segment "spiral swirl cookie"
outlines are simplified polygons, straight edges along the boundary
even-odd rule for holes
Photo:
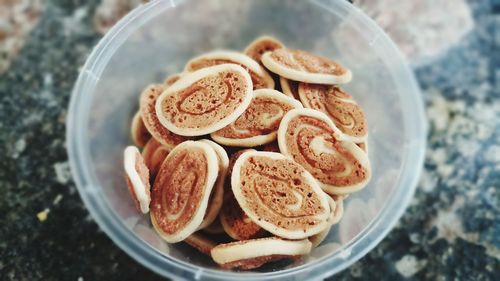
[[[223,228],[225,233],[235,240],[246,240],[254,238],[263,237],[266,233],[262,228],[250,219],[246,213],[242,210],[234,196],[233,192],[229,189],[229,193],[225,195],[224,203],[220,213],[220,222]]]
[[[211,250],[218,245],[217,244],[217,243],[209,238],[207,236],[197,232],[192,234],[185,239],[184,242],[196,249],[200,252],[207,255],[211,255]]]
[[[186,141],[174,148],[163,162],[154,183],[152,191],[152,201],[150,206],[150,210],[151,221],[155,229],[162,238],[170,243],[175,243],[183,240],[196,231],[203,221],[212,189],[217,179],[219,166],[217,155],[211,146],[205,143],[192,141]]]
[[[301,165],[317,179],[324,191],[333,194],[348,194],[361,189],[366,185],[371,176],[371,170],[369,160],[366,153],[362,150],[353,142],[346,139],[344,135],[324,113],[310,109],[297,109],[288,112],[282,120],[278,132],[278,142],[281,153],[292,158]]]
[[[220,216],[213,221],[213,223],[204,228],[203,229],[204,232],[210,234],[224,234],[225,232],[221,224],[220,220]]]
[[[165,128],[174,133],[185,136],[198,136],[214,132],[228,125],[240,116],[250,104],[252,97],[252,82],[248,73],[240,66],[233,64],[223,64],[205,68],[186,74],[161,94],[156,103],[156,111],[159,121]]]
[[[353,100],[351,96],[339,88],[335,86],[320,85],[314,84],[300,83],[298,89],[300,99],[305,107],[315,109],[326,114],[345,135],[352,141],[360,143],[365,141],[368,133],[367,122],[362,108]]]
[[[260,89],[254,91],[252,100],[249,106],[238,119],[222,129],[211,134],[212,139],[219,143],[227,146],[250,147],[254,147],[271,142],[276,139],[276,133],[282,118],[286,113],[292,109],[298,108],[302,108],[302,104],[298,101],[285,96],[281,93],[275,90],[269,89]]]
[[[352,72],[338,63],[328,58],[312,54],[305,51],[286,48],[277,49],[272,52],[265,53],[262,57],[262,62],[267,69],[287,79],[308,83],[323,84],[341,84],[349,82],[352,78]]]
[[[274,141],[272,142],[267,144],[263,146],[262,147],[261,151],[274,152],[280,152],[278,143],[276,142],[278,141]]]
[[[133,199],[138,210],[145,214],[149,212],[149,207],[151,199],[150,188],[149,175],[149,171],[145,164],[143,159],[138,149],[134,146],[128,146],[124,151],[124,167],[126,175],[128,189]]]
[[[309,237],[309,241],[311,241],[312,245],[313,249],[314,248],[320,245],[324,240],[327,236],[331,229],[333,225],[339,222],[343,214],[343,197],[334,195],[330,197],[328,197],[331,209],[331,215],[329,219],[329,227],[321,232],[313,236]]]
[[[163,85],[156,84],[148,86],[141,95],[140,100],[140,110],[143,122],[145,126],[151,135],[158,141],[163,145],[170,149],[172,149],[178,144],[186,140],[187,138],[177,135],[173,133],[163,126],[158,118],[155,107],[156,102],[158,98],[165,88]]]
[[[263,54],[270,51],[274,51],[275,49],[284,48],[284,44],[278,40],[272,37],[268,36],[261,36],[253,41],[245,48],[244,53],[251,58],[257,62],[261,64],[261,58]]]
[[[218,245],[211,250],[211,255],[214,261],[226,269],[234,268],[247,269],[251,269],[259,267],[266,263],[287,258],[293,258],[308,254],[311,250],[311,242],[306,239],[292,241],[283,239],[276,237],[268,237],[270,238],[265,238],[241,241]]]
[[[240,207],[232,191],[230,180],[226,180],[224,203],[220,212],[220,222],[225,232],[232,238],[236,240],[244,240],[261,237],[266,233],[261,227],[252,221]],[[227,177],[230,179],[235,162],[242,154],[248,151],[256,151],[252,149],[236,151],[231,157]]]
[[[164,159],[166,158],[170,151],[170,149],[160,143],[156,139],[152,138],[146,143],[143,149],[142,154],[145,164],[148,168],[150,172],[150,176],[151,182],[155,178],[158,171]]]
[[[330,215],[330,208],[327,197],[313,177],[300,165],[279,153],[265,152],[254,152],[250,151],[242,154],[235,163],[231,178],[232,191],[240,206],[253,221],[264,229],[277,236],[289,239],[302,239],[320,232],[328,226],[328,219]]]
[[[249,74],[252,81],[253,89],[270,88],[274,88],[275,82],[267,71],[258,63],[246,55],[238,52],[230,51],[214,51],[194,58],[187,63],[185,67],[185,71],[190,72],[215,65],[226,64],[237,64],[244,68]]]
[[[209,199],[207,210],[204,218],[202,223],[199,227],[199,229],[203,229],[207,227],[213,223],[216,219],[222,206],[224,193],[224,185],[226,177],[227,169],[229,164],[229,160],[226,152],[223,147],[214,142],[209,140],[204,139],[199,141],[205,143],[213,148],[217,155],[219,166],[219,172],[216,181]]]
[[[343,203],[344,199],[348,196],[335,195],[331,195],[331,198],[335,201],[336,207],[336,208],[331,219],[331,225],[336,224],[341,220],[344,213],[344,205]]]
[[[284,94],[297,100],[300,100],[298,89],[299,85],[299,82],[287,79],[283,77],[280,77],[280,83],[282,90]]]
[[[365,141],[358,143],[356,143],[358,146],[359,147],[368,154],[368,142],[366,139]]]
[[[134,116],[132,120],[131,131],[131,136],[134,143],[139,147],[143,147],[151,137],[151,135],[145,126],[139,111]]]
[[[173,74],[169,76],[166,78],[165,79],[163,84],[168,87],[169,86],[170,86],[179,80],[182,76],[181,72],[176,74]]]

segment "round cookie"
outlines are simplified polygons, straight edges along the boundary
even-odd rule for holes
[[[285,78],[280,76],[280,83],[282,90],[284,94],[297,100],[300,100],[298,89],[299,85],[299,82],[291,80]]]
[[[289,239],[303,239],[318,233],[327,228],[330,215],[330,208],[327,197],[313,177],[301,166],[292,160],[279,153],[250,151],[244,153],[236,160],[231,177],[231,184],[234,195],[243,211],[259,226],[277,236]]]
[[[151,182],[155,178],[158,171],[164,159],[166,158],[170,151],[170,149],[158,142],[155,138],[151,138],[146,144],[143,149],[142,154],[145,164],[148,168],[150,172],[150,176]]]
[[[218,245],[217,244],[217,243],[206,236],[198,232],[196,232],[187,237],[184,241],[184,242],[188,244],[202,253],[210,256],[211,254],[211,250]]]
[[[331,194],[348,194],[361,189],[367,184],[371,176],[371,170],[368,155],[353,142],[345,138],[345,136],[324,113],[310,109],[297,109],[288,112],[282,120],[278,132],[278,142],[281,153],[291,158],[302,166],[316,178],[320,184],[323,190]]]
[[[328,197],[329,203],[332,211],[331,212],[331,217],[329,218],[329,222],[330,226],[321,232],[315,235],[308,238],[311,242],[312,244],[313,249],[314,248],[320,245],[324,240],[327,236],[331,229],[333,225],[339,222],[343,214],[343,197],[341,196],[334,195],[330,197]]]
[[[212,223],[203,229],[203,231],[209,234],[224,234],[225,232],[220,222],[220,216],[218,216]]]
[[[278,141],[274,141],[272,142],[267,144],[263,146],[262,147],[261,151],[274,152],[280,152],[278,143],[276,142]]]
[[[358,146],[359,147],[368,155],[368,135],[367,138],[365,141],[358,143],[356,143]]]
[[[265,144],[271,142],[276,139],[276,133],[282,118],[289,110],[297,108],[302,108],[302,104],[298,101],[283,95],[282,93],[272,89],[260,89],[254,91],[252,100],[248,108],[233,122],[227,126],[211,134],[212,139],[219,143],[227,146],[248,147],[253,147]]]
[[[143,159],[137,147],[133,146],[127,146],[124,151],[124,167],[126,175],[128,189],[133,199],[138,210],[145,214],[149,212],[149,207],[151,200],[149,176],[149,171],[145,164]]]
[[[143,122],[145,126],[149,132],[155,139],[168,148],[172,149],[178,144],[186,140],[187,138],[177,135],[173,133],[163,126],[158,118],[155,107],[158,98],[165,88],[165,85],[154,84],[149,86],[145,89],[141,95],[140,100],[140,110]]]
[[[287,79],[308,83],[325,84],[341,84],[349,82],[352,78],[352,73],[347,69],[338,63],[330,59],[320,56],[315,55],[305,51],[286,48],[282,48],[266,53],[262,56],[262,62],[267,69]]]
[[[276,84],[268,72],[258,63],[246,55],[235,51],[214,51],[192,59],[186,64],[185,71],[190,72],[215,65],[226,64],[236,64],[244,68],[250,75],[252,81],[253,89],[269,88],[273,89]]]
[[[353,100],[351,96],[336,86],[319,85],[315,84],[299,83],[298,90],[300,99],[305,107],[314,109],[325,113],[334,123],[351,141],[359,143],[366,140],[368,132],[367,122],[362,108]]]
[[[152,191],[152,201],[150,207],[151,222],[155,229],[162,238],[170,243],[175,243],[183,240],[196,231],[201,224],[206,213],[209,197],[218,175],[219,166],[216,152],[207,144],[202,142],[186,141],[174,148],[163,162],[154,183]]]
[[[139,111],[134,116],[132,120],[131,131],[131,136],[134,143],[135,144],[139,147],[144,147],[144,146],[151,137],[151,135],[145,126]]]
[[[219,172],[216,181],[209,199],[207,210],[204,219],[202,223],[199,227],[199,229],[205,228],[212,224],[216,219],[218,215],[222,205],[223,201],[224,190],[224,186],[227,170],[229,164],[229,160],[226,152],[223,147],[214,142],[209,140],[204,139],[199,141],[205,143],[213,148],[216,153],[218,158],[219,168]]]
[[[261,64],[261,58],[263,54],[270,51],[274,51],[275,49],[284,48],[284,44],[278,40],[270,36],[261,36],[253,41],[245,48],[244,53],[251,58],[260,64]]]
[[[166,78],[165,79],[163,84],[167,87],[170,86],[176,82],[182,77],[182,73],[176,73],[178,74],[173,74],[169,76]]]
[[[184,75],[176,82],[165,90],[158,98],[156,104],[156,113],[161,124],[173,133],[185,136],[198,136],[214,132],[226,126],[238,118],[250,104],[252,97],[252,82],[249,74],[240,66],[233,64],[223,64],[201,69]]]
[[[220,221],[224,231],[226,233],[232,238],[236,240],[244,240],[261,237],[267,233],[258,225],[251,220],[241,208],[235,198],[231,188],[231,182],[230,180],[233,168],[236,161],[242,154],[248,151],[256,151],[252,149],[246,149],[238,151],[231,155],[227,176],[228,180],[226,180],[224,202],[219,215]]]
[[[218,245],[211,250],[211,255],[214,261],[224,268],[228,269],[232,268],[249,269],[257,268],[268,262],[274,261],[287,258],[293,258],[307,254],[311,251],[311,242],[306,239],[292,241],[283,239],[276,237],[268,237],[270,238],[265,238],[240,241],[223,244]]]
[[[347,196],[345,194],[344,196],[338,195],[332,195],[330,196],[335,202],[336,206],[335,210],[331,219],[331,223],[332,225],[336,224],[342,219],[344,212],[344,206],[343,201],[345,200]]]
[[[250,219],[246,213],[242,210],[234,196],[233,192],[231,191],[225,195],[223,207],[221,209],[220,218],[220,222],[223,228],[224,232],[228,234],[232,238],[236,240],[247,240],[253,238],[263,237],[266,233],[262,228]]]

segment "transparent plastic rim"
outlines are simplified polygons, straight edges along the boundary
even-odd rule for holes
[[[405,150],[402,160],[403,166],[397,184],[407,188],[399,188],[392,193],[388,203],[370,225],[346,245],[342,247],[336,255],[329,255],[307,264],[279,271],[266,273],[240,273],[201,268],[165,255],[147,245],[124,225],[109,206],[98,188],[94,188],[99,184],[95,174],[91,171],[92,163],[90,156],[87,132],[92,93],[105,67],[115,52],[135,30],[145,22],[169,8],[175,7],[180,1],[154,0],[135,9],[116,24],[104,37],[93,50],[83,67],[73,90],[68,112],[66,137],[67,141],[70,166],[79,193],[92,216],[105,233],[122,249],[140,263],[161,275],[172,278],[218,280],[275,280],[323,279],[344,269],[365,255],[385,237],[402,215],[413,195],[422,169],[426,142],[426,126],[423,103],[417,83],[408,65],[397,47],[377,24],[355,7],[343,0],[311,0],[311,3],[335,13],[355,15],[354,20],[375,35],[374,40],[380,45],[380,55],[397,67],[398,74],[404,78],[397,81],[397,88],[404,89],[405,97],[401,101],[403,112],[409,112],[404,116],[405,136]],[[335,11],[327,3],[337,3]]]

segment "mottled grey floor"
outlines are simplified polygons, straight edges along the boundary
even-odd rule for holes
[[[162,279],[134,261],[114,245],[90,218],[76,191],[69,172],[64,138],[67,106],[71,89],[78,74],[77,65],[82,65],[91,48],[101,36],[93,27],[93,15],[99,1],[73,1],[53,0],[44,2],[44,12],[5,74],[0,76],[0,280],[157,280]],[[414,200],[398,225],[380,245],[364,258],[332,279],[341,280],[500,280],[500,122],[500,4],[499,0],[470,0],[470,4],[474,12],[475,28],[461,43],[432,64],[415,70],[424,92],[430,126],[425,170]]]

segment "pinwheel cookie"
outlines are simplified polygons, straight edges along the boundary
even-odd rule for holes
[[[235,64],[244,68],[249,74],[251,78],[253,86],[253,89],[270,88],[274,88],[275,82],[267,71],[253,59],[244,54],[232,51],[214,51],[192,59],[185,65],[185,71],[189,72],[216,65],[223,64]]]
[[[140,108],[141,116],[145,126],[151,135],[159,142],[163,145],[170,149],[172,149],[178,144],[188,139],[173,133],[163,126],[158,118],[155,107],[156,102],[158,98],[165,88],[165,85],[154,84],[147,87],[142,93],[140,99]]]
[[[254,90],[252,101],[249,106],[238,119],[222,129],[211,134],[212,139],[223,145],[243,147],[254,147],[271,142],[276,139],[276,133],[282,117],[289,111],[296,108],[302,108],[302,104],[298,101],[285,96],[281,93],[275,90],[269,89]]]
[[[203,231],[209,234],[224,234],[225,232],[222,226],[220,221],[220,217],[217,217],[211,224],[203,229]]]
[[[174,148],[163,162],[154,183],[152,191],[152,196],[150,217],[154,227],[161,237],[170,243],[175,243],[183,240],[197,230],[203,221],[206,212],[210,194],[217,179],[219,167],[219,162],[216,153],[210,145],[202,142],[186,141]]]
[[[284,78],[285,77],[280,77],[280,82],[281,88],[284,94],[297,100],[301,100],[300,99],[298,90],[299,82],[298,82]]]
[[[262,62],[267,69],[287,79],[308,83],[325,84],[341,84],[349,82],[352,77],[351,71],[336,62],[325,57],[315,55],[305,51],[286,48],[282,48],[266,53],[262,56]]]
[[[360,144],[365,141],[368,133],[367,123],[362,108],[353,100],[352,96],[347,93],[336,86],[319,85],[315,84],[300,83],[298,89],[301,102],[303,103],[305,107],[315,109],[326,114],[347,137],[349,139]]]
[[[285,47],[283,43],[276,39],[272,37],[268,36],[261,36],[253,41],[245,48],[244,53],[248,56],[253,59],[257,62],[261,64],[261,58],[264,53]]]
[[[360,148],[368,154],[369,149],[368,146],[368,140],[365,140],[365,141],[358,143],[356,143]]]
[[[150,191],[149,172],[139,151],[135,146],[128,146],[124,151],[124,167],[126,174],[127,183],[129,191],[133,198],[137,208],[139,210],[143,213],[148,213],[151,199]]]
[[[230,179],[235,162],[242,154],[248,151],[256,151],[252,149],[248,149],[242,150],[236,152],[231,156],[226,183],[224,203],[220,213],[220,222],[225,232],[232,238],[236,240],[244,240],[261,237],[266,233],[261,227],[252,221],[240,207],[232,191]]]
[[[242,154],[235,163],[231,177],[231,184],[234,195],[240,206],[250,218],[254,222],[264,229],[277,236],[289,239],[303,239],[318,233],[328,227],[328,219],[330,215],[330,207],[327,196],[321,189],[315,179],[300,165],[279,153],[251,151]]]
[[[144,146],[151,137],[151,135],[145,126],[141,116],[140,112],[137,112],[134,116],[132,120],[131,131],[131,136],[133,141],[137,146],[142,147]]]
[[[166,86],[170,86],[180,79],[182,76],[181,72],[176,74],[173,74],[169,76],[166,78],[165,79],[163,84]]]
[[[306,239],[302,240],[286,240],[276,237],[268,237],[270,238],[265,238],[241,241],[218,245],[211,250],[211,255],[215,262],[222,266],[224,268],[232,268],[251,269],[259,267],[266,263],[286,258],[293,258],[308,254],[311,250],[311,242]]]
[[[213,248],[217,246],[217,242],[212,240],[206,235],[197,232],[192,234],[183,241],[185,242],[202,253],[208,255],[210,255]]]
[[[371,170],[369,161],[366,153],[353,142],[345,138],[344,135],[324,113],[310,109],[297,109],[291,111],[286,114],[281,123],[278,132],[278,142],[281,153],[292,158],[301,165],[315,177],[326,192],[333,194],[348,194],[361,189],[366,185],[371,176]]]
[[[156,113],[160,122],[165,128],[174,133],[185,136],[198,136],[211,133],[224,127],[237,119],[243,113],[250,103],[252,98],[252,82],[248,73],[240,66],[233,64],[223,64],[205,68],[186,74],[163,92],[156,102]]]
[[[202,223],[199,227],[199,229],[203,229],[209,226],[216,220],[220,210],[223,202],[224,190],[224,185],[226,177],[229,161],[227,154],[223,147],[214,142],[209,140],[204,139],[199,141],[205,143],[213,148],[217,155],[219,166],[219,170],[218,175],[210,196],[206,213],[204,219]]]
[[[272,142],[267,144],[263,146],[262,146],[261,150],[263,151],[272,152],[280,152],[279,150],[279,146],[276,140]]]
[[[164,159],[166,158],[170,151],[170,149],[158,142],[155,138],[151,138],[146,144],[143,149],[142,154],[145,164],[149,168],[151,181],[155,178],[158,171]]]
[[[331,215],[329,219],[329,225],[331,225],[321,232],[313,236],[309,237],[309,241],[311,241],[313,248],[317,247],[326,238],[330,231],[333,225],[339,222],[342,217],[343,213],[343,196],[332,195],[328,197],[329,202],[331,210]]]

